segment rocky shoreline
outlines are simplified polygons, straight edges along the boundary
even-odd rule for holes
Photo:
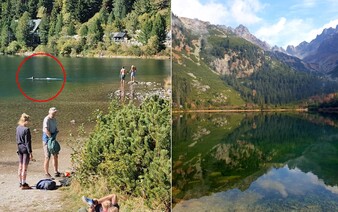
[[[165,88],[161,83],[153,82],[138,82],[136,81],[134,82],[131,81],[120,87],[120,89],[108,94],[108,98],[111,99],[124,100],[131,100],[141,102],[145,99],[152,96],[158,96],[163,99],[170,100],[172,92],[171,88]]]

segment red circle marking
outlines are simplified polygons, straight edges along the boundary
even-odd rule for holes
[[[58,96],[62,91],[66,82],[66,72],[61,62],[55,57],[47,53],[43,53],[43,52],[41,53],[35,53],[25,58],[20,64],[17,70],[16,75],[16,82],[19,89],[22,94],[28,99],[34,102],[47,102],[52,100]],[[25,62],[35,56],[47,56],[53,59],[58,63],[62,70],[63,74],[63,83],[60,89],[55,95],[50,98],[46,99],[35,99],[29,96],[25,93],[21,87],[19,80],[19,75],[21,68]]]

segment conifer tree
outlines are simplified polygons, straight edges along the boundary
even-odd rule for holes
[[[35,47],[39,44],[47,45],[57,44],[52,48],[59,51],[62,46],[60,40],[65,40],[64,36],[71,35],[80,34],[90,37],[82,38],[82,41],[86,40],[86,49],[98,51],[96,44],[102,40],[103,31],[107,33],[126,30],[128,37],[140,41],[143,45],[147,45],[150,37],[156,35],[158,38],[158,43],[162,44],[161,21],[157,13],[162,14],[165,20],[170,18],[169,7],[167,12],[160,6],[164,0],[60,0],[2,0],[0,4],[0,35],[4,34],[0,39],[0,44],[6,45],[1,48],[0,53],[5,53],[5,50],[12,41],[19,41],[11,45],[13,52],[18,45],[21,46]],[[26,32],[27,37],[23,39],[23,28],[28,29],[21,25],[18,28],[19,21],[25,12],[27,12],[29,20],[36,19],[42,19],[37,33],[31,34]],[[140,47],[124,45],[123,52],[127,54],[134,54],[136,50],[138,55],[143,55],[142,49],[146,49],[146,47]],[[99,18],[100,25],[90,20]],[[109,36],[105,40],[105,45],[110,45]],[[85,30],[89,28],[97,27],[98,31],[89,30]],[[166,28],[169,28],[169,21],[164,21]],[[32,30],[33,22],[27,25]],[[151,47],[155,42],[153,38]],[[163,48],[158,46],[159,51]],[[38,34],[40,39],[36,39]],[[76,43],[71,41],[68,43]],[[92,44],[90,40],[94,41]],[[114,47],[121,47],[118,45]],[[86,27],[81,26],[86,25]]]
[[[8,25],[4,24],[1,30],[1,40],[0,45],[1,43],[1,48],[3,48],[7,47],[10,42],[10,33],[9,35],[10,31]]]
[[[59,35],[60,31],[61,32],[63,24],[63,20],[62,15],[61,13],[57,15],[57,20],[55,26],[55,34],[58,35]]]
[[[99,18],[94,18],[94,20],[90,20],[90,22],[88,26],[88,41],[93,44],[95,45],[96,44],[100,41],[102,41],[102,39],[104,32]]]
[[[151,20],[150,19],[146,19],[142,26],[140,37],[140,42],[144,43],[142,44],[147,44],[150,37],[151,37],[152,27],[153,25]]]
[[[39,0],[37,8],[44,7],[47,9],[47,14],[50,14],[53,8],[53,1],[55,0]]]
[[[39,28],[40,29],[39,32],[40,40],[41,44],[46,45],[48,42],[49,25],[49,20],[46,13],[44,13],[41,19],[41,22]]]
[[[67,34],[71,36],[76,34],[76,30],[74,25],[73,22],[70,22],[70,23],[67,30]]]
[[[28,0],[27,11],[29,12],[31,19],[35,19],[37,14],[38,4],[38,0]]]
[[[19,19],[17,28],[16,33],[16,37],[18,42],[25,46],[29,45],[30,39],[30,25],[31,27],[30,21],[30,17],[28,12],[25,12],[20,19]]]
[[[114,19],[114,14],[112,10],[109,14],[107,22],[108,25],[111,25],[113,23]]]
[[[88,28],[86,24],[83,24],[80,29],[79,32],[80,36],[87,36],[88,32]]]
[[[155,19],[153,23],[152,32],[151,34],[154,36],[157,36],[158,40],[158,44],[159,44],[157,48],[158,52],[164,49],[165,49],[164,43],[166,39],[166,25],[165,20],[163,16],[159,14],[157,14]]]
[[[114,15],[115,19],[119,19],[119,20],[124,18],[126,16],[127,10],[124,0],[115,0],[114,3]]]

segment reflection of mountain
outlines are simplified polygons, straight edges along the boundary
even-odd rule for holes
[[[299,167],[302,171],[314,173],[328,185],[337,185],[338,170],[333,166],[337,164],[338,156],[338,144],[335,138],[338,133],[338,129],[329,126],[314,124],[296,116],[276,114],[256,115],[248,115],[242,120],[238,118],[241,114],[236,114],[237,118],[233,118],[229,115],[225,116],[215,115],[201,116],[195,115],[195,119],[190,120],[185,117],[178,118],[174,121],[173,130],[173,158],[174,162],[173,173],[173,202],[178,202],[182,199],[196,198],[218,192],[236,188],[244,191],[259,177],[272,167],[278,167],[288,164],[292,167]],[[198,126],[202,126],[211,132],[207,135],[203,135],[198,141],[193,141],[191,136],[200,129]],[[227,127],[218,127],[210,121],[217,117],[226,119]],[[235,120],[240,121],[241,125],[236,124]],[[181,123],[178,130],[177,123]]]
[[[297,168],[290,168],[286,165],[279,168],[273,168],[260,176],[253,180],[247,188],[243,190],[234,189],[230,189],[207,196],[180,202],[174,207],[173,211],[200,211],[227,211],[311,211],[337,211],[338,207],[338,186],[328,186],[314,174],[310,172],[304,172]]]
[[[314,144],[310,146],[306,149],[301,157],[291,160],[288,164],[292,167],[296,167],[300,169],[305,172],[312,172],[325,182],[326,185],[337,186],[338,184],[338,171],[337,167],[338,159],[337,157],[338,153],[338,148],[337,135],[332,138],[337,142],[327,141],[319,142]]]

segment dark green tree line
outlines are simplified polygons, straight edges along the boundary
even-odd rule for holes
[[[34,50],[37,46],[39,50],[44,50],[59,54],[65,45],[69,45],[73,49],[80,50],[84,52],[72,51],[77,54],[81,54],[100,52],[105,51],[111,54],[117,54],[120,49],[128,49],[126,44],[115,44],[107,40],[112,38],[114,32],[127,32],[128,39],[132,39],[134,43],[128,44],[130,49],[140,49],[143,54],[157,54],[165,49],[166,34],[170,31],[170,5],[168,1],[160,0],[153,1],[147,0],[69,0],[65,1],[61,0],[26,0],[22,1],[10,0],[0,0],[0,45],[0,51],[4,53],[10,53],[6,50],[12,42],[17,41],[19,45],[19,51]],[[33,32],[34,25],[31,21],[35,19],[40,19],[41,21],[37,30]],[[23,19],[27,25],[24,27]],[[84,44],[83,48],[78,47]]]

